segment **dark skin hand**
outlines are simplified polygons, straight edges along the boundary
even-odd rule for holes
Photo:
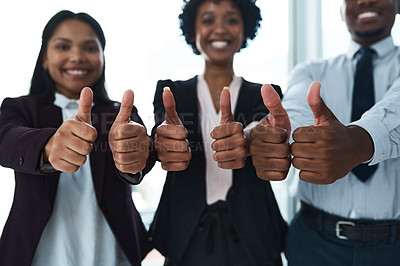
[[[187,138],[188,133],[178,116],[176,111],[174,98],[172,93],[169,88],[165,87],[163,94],[163,100],[165,111],[165,121],[157,128],[157,132],[155,138],[155,146],[158,152],[158,158],[160,159],[162,168],[168,171],[181,171],[187,168],[191,159],[191,152]]]
[[[256,125],[250,132],[251,141],[250,148],[250,154],[252,157],[253,165],[255,166],[258,177],[264,180],[276,181],[285,179],[288,173],[291,164],[290,155],[290,147],[288,140],[291,130],[290,121],[285,109],[282,106],[280,98],[276,91],[269,84],[265,84],[261,90],[262,97],[265,105],[268,109],[271,112]]]
[[[116,168],[121,172],[135,174],[144,169],[149,155],[149,149],[150,141],[147,136],[145,127],[131,120],[130,117],[134,101],[134,95],[133,91],[129,90],[124,93],[124,95],[121,104],[120,110],[110,130],[108,137]]]
[[[93,99],[93,94],[90,88],[87,87],[82,90],[80,94],[78,114],[77,115],[66,120],[62,124],[46,144],[43,150],[43,159],[45,163],[49,163],[58,171],[69,173],[74,173],[86,162],[87,156],[91,151],[93,147],[92,143],[97,137],[97,131],[91,124],[91,110]]]
[[[310,87],[307,97],[307,101],[314,115],[315,125],[302,127],[297,128],[293,133],[293,138],[294,142],[291,146],[291,152],[293,156],[292,162],[293,166],[300,170],[300,177],[303,181],[315,184],[328,184],[332,183],[348,174],[353,168],[371,158],[373,154],[373,143],[371,138],[365,130],[356,126],[351,126],[347,127],[340,122],[325,104],[320,97],[320,89],[321,85],[317,82],[313,82]]]
[[[247,146],[247,142],[243,130],[243,124],[234,121],[234,117],[231,110],[231,105],[229,88],[225,87],[221,93],[220,100],[221,121],[219,126],[215,127],[211,133],[211,137],[216,140],[211,145],[211,147],[215,152],[213,156],[214,160],[218,162],[218,167],[225,169],[241,169],[245,164]]]

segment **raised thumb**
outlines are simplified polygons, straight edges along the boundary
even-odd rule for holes
[[[130,121],[130,118],[132,109],[134,102],[134,92],[131,90],[126,90],[124,94],[122,99],[120,109],[118,114],[114,122],[115,123],[119,124],[122,123],[126,123]]]
[[[76,117],[80,121],[84,122],[91,125],[91,110],[93,102],[93,94],[92,90],[88,87],[86,87],[81,90],[79,101],[78,113]]]
[[[225,124],[229,123],[234,122],[234,117],[231,110],[231,104],[229,87],[224,87],[221,93],[220,98],[220,106],[221,116],[221,120],[220,124]]]
[[[181,122],[176,111],[176,107],[174,97],[172,92],[169,87],[165,87],[163,93],[163,102],[165,110],[165,120],[167,124],[172,125],[181,125]]]
[[[269,84],[264,84],[261,89],[261,94],[264,104],[269,111],[267,118],[268,123],[273,126],[282,128],[286,130],[289,136],[291,131],[291,126],[289,117],[287,113],[282,104],[280,97],[274,88]]]
[[[320,96],[320,92],[321,84],[315,81],[311,83],[307,96],[307,101],[313,113],[314,117],[315,125],[320,126],[325,126],[330,124],[332,120],[336,120],[336,117],[326,105]]]

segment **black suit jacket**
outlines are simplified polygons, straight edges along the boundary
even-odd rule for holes
[[[0,118],[0,162],[2,166],[14,169],[16,185],[14,199],[9,216],[4,228],[0,241],[0,265],[30,265],[41,235],[51,215],[56,194],[60,173],[46,174],[40,173],[39,166],[42,149],[49,139],[63,122],[61,109],[53,104],[42,104],[30,97],[25,96],[13,99],[8,98],[3,101]],[[131,187],[121,180],[114,163],[108,143],[108,132],[119,109],[120,103],[112,103],[105,105],[92,107],[92,116],[93,126],[97,129],[98,135],[90,156],[90,160],[94,186],[98,203],[120,246],[132,265],[138,265],[150,249],[147,232],[133,203],[131,196]],[[137,122],[143,124],[134,107],[132,119]],[[149,170],[154,163],[149,159],[147,167],[143,174]]]
[[[187,169],[179,172],[168,172],[160,202],[150,230],[151,239],[155,247],[164,255],[176,262],[180,261],[187,245],[198,224],[201,215],[206,205],[205,168],[205,156],[198,114],[197,85],[197,76],[187,81],[175,81],[167,80],[158,82],[154,100],[154,109],[156,122],[152,135],[154,136],[157,126],[163,122],[165,113],[162,98],[163,87],[169,86],[174,95],[177,111],[187,131],[192,153],[192,159]],[[268,265],[269,260],[278,258],[283,248],[283,239],[287,226],[282,218],[269,182],[259,179],[249,156],[243,169],[233,170],[233,184],[227,195],[228,208],[236,231],[246,250],[256,265]],[[260,92],[261,85],[243,81],[234,115],[236,121],[242,123],[245,128],[250,122],[259,120],[269,113],[263,103]],[[274,87],[282,97],[279,86]]]

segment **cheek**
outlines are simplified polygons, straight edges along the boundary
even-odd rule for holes
[[[242,46],[245,39],[243,30],[239,30],[236,32],[236,36],[239,36],[237,37],[238,43],[238,48],[239,50]]]
[[[200,51],[202,51],[202,39],[200,34],[196,34],[195,39],[196,48]]]
[[[46,65],[49,69],[52,68],[57,68],[61,65],[63,60],[61,56],[60,56],[56,53],[49,53],[47,57]]]
[[[102,71],[104,66],[104,58],[102,56],[98,57],[100,56],[95,56],[91,58],[90,61],[93,67],[94,67],[100,71]]]

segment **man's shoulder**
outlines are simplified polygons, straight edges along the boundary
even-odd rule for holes
[[[348,60],[348,58],[346,54],[340,54],[333,57],[317,59],[310,60],[303,62],[297,65],[299,65],[311,67],[315,67],[332,66],[336,66],[339,64],[341,64]]]

